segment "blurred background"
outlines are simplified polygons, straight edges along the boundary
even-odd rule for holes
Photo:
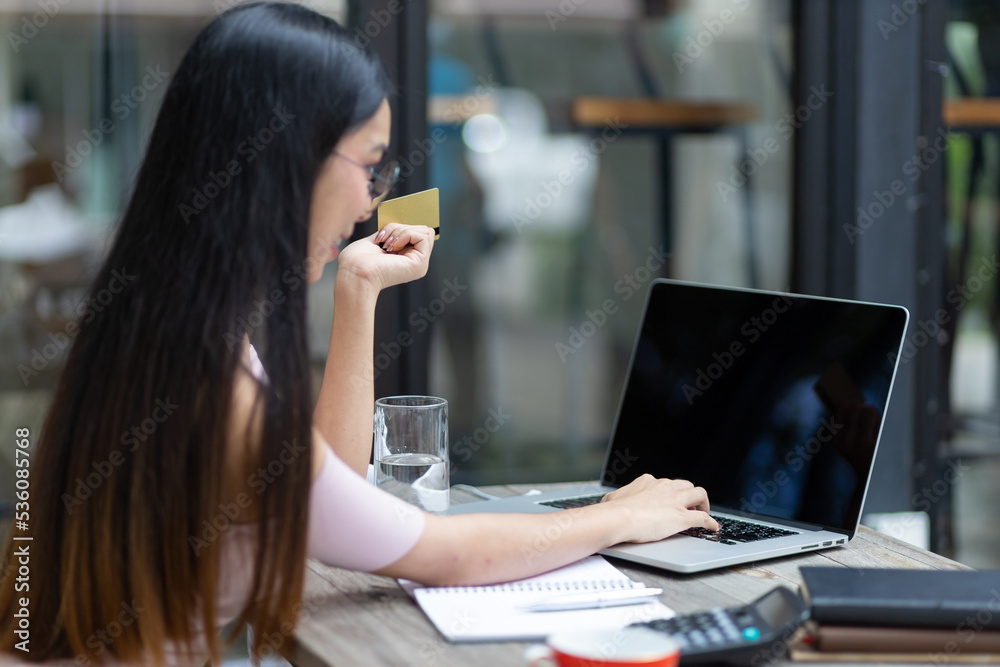
[[[400,89],[394,105],[394,147],[404,166],[398,194],[439,187],[443,230],[428,278],[382,295],[376,340],[376,394],[428,393],[449,398],[452,481],[480,484],[593,479],[600,470],[648,283],[657,277],[900,303],[911,309],[911,327],[868,501],[869,523],[977,567],[1000,567],[1000,493],[992,481],[1000,471],[996,287],[1000,169],[1000,9],[995,2],[835,0],[453,0],[391,2],[334,0],[303,2],[351,27],[358,43],[376,49]],[[13,494],[13,432],[26,425],[37,438],[85,291],[127,198],[170,74],[199,30],[234,0],[109,1],[93,0],[0,0],[0,339],[0,500],[9,516]],[[310,291],[310,321],[316,388],[322,375],[331,326],[333,267]],[[949,314],[945,326],[928,326],[941,308]]]

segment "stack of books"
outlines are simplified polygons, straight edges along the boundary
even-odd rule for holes
[[[795,647],[793,658],[801,660],[867,662],[1000,663],[1000,571],[887,569],[836,567],[801,567],[804,595],[811,606],[807,637]]]

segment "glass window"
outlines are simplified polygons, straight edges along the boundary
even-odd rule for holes
[[[601,468],[647,285],[656,277],[787,290],[789,274],[792,141],[798,121],[791,113],[792,32],[787,1],[611,2],[440,2],[433,3],[428,29],[430,128],[447,134],[430,158],[430,184],[441,188],[442,232],[431,267],[431,289],[460,277],[468,286],[440,315],[432,332],[431,393],[449,397],[454,478],[475,483],[595,478]]]
[[[995,508],[999,506],[995,479],[1000,469],[1000,420],[998,416],[998,340],[1000,320],[995,279],[1000,268],[997,263],[997,186],[1000,168],[1000,6],[984,0],[949,0],[945,39],[952,75],[946,78],[945,123],[950,129],[946,167],[948,273],[944,291],[945,306],[953,315],[945,325],[946,335],[941,337],[951,421],[945,436],[961,465],[954,501],[956,559],[975,567],[996,567],[1000,532],[996,531]]]

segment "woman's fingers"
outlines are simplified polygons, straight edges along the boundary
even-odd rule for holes
[[[379,290],[416,279],[426,275],[433,246],[434,231],[428,227],[391,224],[379,231],[349,245],[340,254],[338,260],[338,272],[344,271],[346,275],[353,275],[369,282]]]
[[[429,227],[418,225],[405,225],[398,223],[390,223],[375,235],[374,242],[380,245],[386,252],[398,252],[409,246],[414,246],[421,250],[425,244],[428,250],[433,244],[434,230]]]
[[[635,541],[645,541],[659,539],[688,528],[699,527],[714,531],[721,529],[718,522],[709,515],[710,505],[707,492],[703,487],[695,486],[690,480],[657,478],[644,474],[627,485],[607,494],[601,501],[627,503],[644,518],[637,521],[635,527],[637,535]]]
[[[647,473],[638,477],[627,485],[607,494],[604,499],[610,500],[649,490],[654,490],[677,493],[696,488],[690,481],[681,479],[656,478]]]
[[[706,513],[710,512],[710,507],[707,492],[704,488],[691,486],[685,490],[686,498],[689,500],[688,509],[696,509]]]
[[[692,527],[698,527],[715,532],[720,530],[721,528],[718,522],[714,519],[705,511],[691,511],[690,515],[692,519]]]
[[[710,517],[710,506],[707,491],[702,487],[696,487],[686,480],[673,480],[671,481],[684,483],[674,487],[679,500],[689,511],[689,516],[696,522],[693,526],[703,527],[715,531],[720,529],[718,522]]]

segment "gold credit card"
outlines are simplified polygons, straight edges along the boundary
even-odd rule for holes
[[[435,239],[439,239],[440,233],[439,202],[439,194],[438,187],[381,202],[377,209],[377,223],[379,231],[388,224],[394,222],[406,225],[420,225],[427,226],[435,230]]]

